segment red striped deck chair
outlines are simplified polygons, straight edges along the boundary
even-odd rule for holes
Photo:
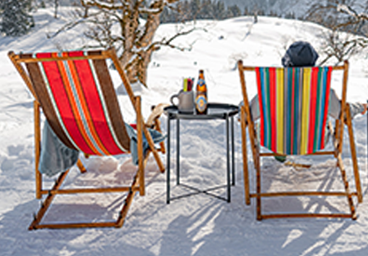
[[[349,107],[346,101],[346,96],[348,72],[348,61],[341,66],[329,67],[310,67],[288,68],[262,67],[247,67],[239,60],[238,67],[244,103],[240,110],[240,117],[242,136],[243,165],[245,196],[245,201],[248,206],[252,197],[256,198],[257,219],[296,217],[340,217],[356,219],[356,212],[352,196],[357,196],[358,202],[362,202],[362,194],[351,120]],[[283,191],[279,192],[271,191],[262,191],[261,180],[261,157],[293,155],[333,155],[337,161],[337,166],[341,172],[345,191]],[[262,213],[261,203],[263,197],[279,197],[281,196],[308,196],[312,197],[321,196],[343,196],[347,198],[350,209],[349,213]],[[334,150],[329,151],[325,150],[325,138],[328,116],[329,97],[331,85],[331,73],[338,70],[343,70],[341,109],[340,117],[335,122],[335,131],[330,121],[329,126],[333,139]],[[251,71],[255,73],[260,111],[259,128],[256,129],[255,121],[252,117],[246,88],[245,71]],[[351,155],[356,192],[351,192],[342,158],[344,124],[347,125],[350,142]],[[246,127],[248,127],[251,149],[254,161],[256,186],[254,194],[250,192],[247,159],[247,148]]]
[[[10,58],[34,97],[35,139],[35,166],[36,198],[41,199],[46,196],[29,229],[54,228],[121,227],[124,221],[135,194],[139,192],[142,197],[145,193],[144,171],[149,152],[153,154],[160,170],[164,172],[164,167],[153,141],[143,121],[141,110],[141,96],[135,96],[113,48],[102,51],[79,51],[26,54],[16,54],[9,52]],[[128,135],[108,67],[107,63],[113,63],[120,75],[136,114],[138,165],[136,173],[130,185],[90,188],[66,188],[61,187],[68,174],[69,170],[60,174],[52,188],[44,188],[45,181],[38,168],[40,157],[41,144],[40,125],[40,110],[41,108],[50,126],[57,136],[66,146],[79,151],[86,155],[107,156],[130,153],[130,139]],[[42,220],[56,195],[63,194],[92,193],[118,193],[126,193],[126,198],[116,220],[108,221],[97,221],[73,223],[46,223]],[[146,155],[143,153],[143,133],[149,145]],[[79,159],[77,165],[82,172],[87,171]],[[156,127],[159,131],[159,121],[155,120]]]

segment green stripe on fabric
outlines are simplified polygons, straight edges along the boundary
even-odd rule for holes
[[[321,109],[321,99],[322,101],[321,93],[323,77],[323,73],[321,68],[319,68],[318,72],[317,85],[316,104],[316,117],[315,126],[315,135],[313,145],[313,151],[318,150],[318,142],[320,138],[320,128],[319,130],[320,125]]]
[[[270,79],[269,68],[265,68],[264,71],[264,83],[266,95],[265,94],[266,103],[265,101],[266,109],[266,120],[265,125],[267,125],[267,135],[265,143],[270,150],[271,146],[271,135],[272,137],[271,128],[271,116],[270,97]]]

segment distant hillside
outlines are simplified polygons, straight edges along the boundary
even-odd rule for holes
[[[213,2],[223,2],[226,7],[237,5],[240,9],[241,13],[244,13],[245,8],[247,8],[248,12],[252,13],[257,10],[267,16],[271,13],[276,14],[275,16],[279,16],[284,17],[290,14],[294,14],[295,18],[300,18],[304,17],[310,6],[315,3],[322,2],[326,2],[329,0],[210,0]],[[69,6],[76,3],[78,4],[80,0],[58,0],[60,6]],[[359,7],[365,8],[368,1],[366,0],[355,0],[355,6],[359,11]],[[50,6],[54,6],[54,1],[47,1],[43,0]],[[191,0],[180,0],[183,1],[193,1]],[[35,0],[39,2],[42,0]]]
[[[308,9],[309,3],[314,2],[310,0],[256,0],[246,0],[248,1],[240,0],[217,0],[223,2],[227,6],[236,5],[243,11],[246,7],[250,13],[256,10],[260,10],[267,14],[271,13],[271,12],[275,13],[279,15],[284,14],[294,13],[296,17],[303,17]]]
[[[292,13],[297,17],[303,17],[306,13],[310,6],[314,3],[323,2],[327,2],[327,0],[217,0],[223,2],[227,6],[236,5],[243,11],[247,7],[248,11],[251,12],[258,9],[262,10],[266,15],[272,12],[279,15],[283,14],[282,16]],[[359,6],[365,8],[367,1],[365,0],[355,0],[355,5],[359,10]]]

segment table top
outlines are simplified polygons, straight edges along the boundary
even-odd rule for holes
[[[194,111],[193,113],[184,113],[179,111],[177,107],[178,106],[169,106],[165,108],[164,109],[165,114],[169,115],[169,119],[225,119],[232,116],[236,115],[238,112],[238,106],[230,104],[222,103],[209,103],[207,109],[207,113],[205,114],[198,114]]]

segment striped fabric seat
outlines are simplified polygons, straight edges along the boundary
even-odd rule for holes
[[[81,228],[122,227],[137,191],[141,197],[145,195],[145,169],[151,152],[160,171],[164,172],[165,168],[159,154],[165,152],[164,143],[160,142],[160,147],[156,148],[152,135],[157,135],[161,131],[157,113],[149,126],[154,130],[148,132],[147,125],[143,119],[141,107],[142,97],[134,94],[124,68],[124,64],[120,61],[114,48],[104,50],[76,51],[16,54],[12,51],[7,54],[34,97],[34,115],[35,191],[37,200],[45,197],[28,230],[47,228],[57,229],[66,228]],[[69,173],[72,168],[65,170],[58,165],[64,157],[69,159],[71,155],[56,143],[49,142],[56,136],[41,136],[41,110],[55,134],[67,147],[77,150],[85,155],[108,156],[129,153],[137,167],[133,169],[128,165],[118,165],[114,173],[115,180],[111,180],[111,176],[104,180],[100,179],[106,172],[95,172],[88,178],[94,177],[93,182],[82,182],[65,184]],[[53,214],[48,211],[55,197],[62,194],[67,195],[73,194],[77,195],[86,194],[122,193],[122,197],[112,203],[114,207],[107,207],[108,216],[116,216],[110,219],[95,217],[88,221],[56,221],[61,216],[48,219],[44,216]],[[110,63],[115,67],[127,94],[127,99],[132,105],[136,125],[127,125],[124,121],[108,66]],[[54,160],[49,166],[53,174],[62,170],[52,186],[49,181],[44,179],[39,167],[43,152],[49,152],[47,156]],[[88,172],[82,160],[78,158],[76,165],[82,173]],[[130,184],[121,181],[121,176],[128,173],[131,178]],[[103,197],[105,204],[111,199],[117,197]],[[69,207],[64,215],[68,215],[73,210]],[[43,147],[41,152],[41,145],[50,145],[50,149]],[[118,211],[118,204],[122,205]],[[136,128],[136,133],[131,130]],[[79,208],[77,203],[74,208]],[[87,207],[89,213],[91,208]]]
[[[325,147],[324,142],[325,130],[328,113],[328,108],[332,67],[283,68],[265,67],[258,67],[255,69],[256,73],[257,86],[260,110],[260,144],[265,147],[278,154],[293,155],[299,155],[310,154],[323,149]]]
[[[345,60],[343,65],[331,67],[309,67],[287,68],[244,66],[243,61],[238,60],[238,69],[244,105],[239,106],[240,116],[242,143],[243,166],[245,201],[247,205],[251,205],[251,198],[255,199],[257,220],[279,218],[349,218],[353,220],[357,218],[353,197],[357,196],[358,202],[362,202],[363,198],[359,172],[354,141],[353,130],[349,106],[346,102],[349,63]],[[306,188],[303,184],[304,178],[299,179],[298,188],[278,188],[274,190],[274,186],[263,187],[265,177],[269,184],[286,177],[280,177],[280,172],[271,172],[263,166],[262,158],[273,157],[280,155],[301,155],[310,154],[331,156],[336,159],[336,168],[340,169],[342,185],[339,189],[332,184],[331,179],[337,179],[332,175],[326,175],[324,183],[329,183],[329,186],[319,186],[315,189]],[[339,118],[334,120],[335,127],[329,126],[330,130],[334,132],[334,139],[332,144],[333,150],[323,150],[328,112],[331,82],[337,85],[339,80],[331,79],[332,73],[336,79],[338,73],[342,74],[341,80],[341,108]],[[260,110],[259,127],[259,140],[257,140],[257,129],[250,105],[246,86],[245,72],[255,72],[256,76],[255,86],[257,86]],[[342,159],[343,139],[345,130],[348,131],[351,153],[351,158],[355,181],[355,190],[350,188],[350,182]],[[321,197],[345,197],[349,205],[349,211],[339,209],[327,210],[320,207],[311,210],[310,204],[321,204]],[[309,205],[292,209],[293,207],[283,207],[282,201],[286,203],[290,200],[279,200],[287,197],[308,198]],[[292,169],[298,166],[302,167],[299,174],[304,177],[302,173],[308,172],[308,166],[298,164],[294,159],[289,159],[283,164],[274,165],[276,169],[286,167]],[[252,152],[254,169],[254,186],[252,191],[248,168],[249,161],[247,151],[248,143]],[[278,198],[279,209],[262,209],[262,201],[267,198],[268,202],[274,198]],[[259,144],[271,150],[273,152],[262,152]],[[317,164],[316,169],[330,169]],[[248,129],[249,140],[247,140],[247,133]],[[267,173],[267,178],[263,175]],[[312,199],[318,197],[318,200]]]
[[[27,68],[31,76],[31,79],[43,85],[34,88],[37,97],[42,106],[46,116],[51,126],[60,139],[69,147],[90,155],[115,155],[125,153],[129,151],[130,140],[126,132],[114,89],[105,60],[94,59],[58,60],[52,60],[52,58],[59,57],[71,57],[82,56],[90,54],[94,52],[73,51],[72,52],[54,53],[38,53],[31,57],[39,59],[51,59],[50,61],[46,61],[34,63],[28,63]]]

